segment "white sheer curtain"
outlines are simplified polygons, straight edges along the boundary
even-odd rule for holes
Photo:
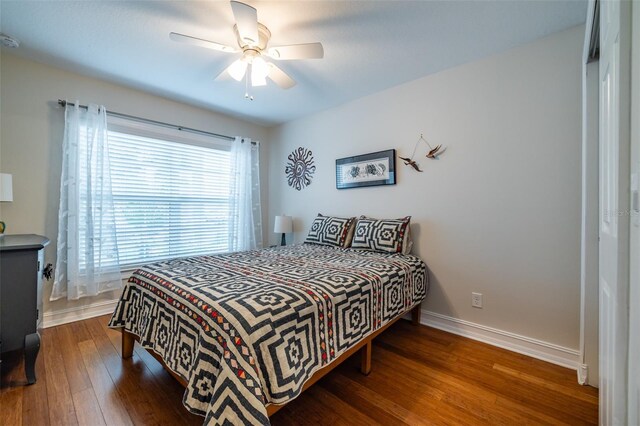
[[[259,162],[259,145],[252,143],[251,139],[247,138],[236,137],[232,143],[231,156],[231,171],[230,194],[231,201],[229,231],[229,248],[231,252],[249,250],[262,247],[262,229],[260,195]]]
[[[63,145],[63,161],[60,188],[60,203],[59,208],[56,273],[51,300],[62,298],[73,300],[122,287],[118,254],[110,174],[106,112],[104,106],[89,105],[87,109],[80,108],[77,100],[74,106],[65,106],[65,127]]]

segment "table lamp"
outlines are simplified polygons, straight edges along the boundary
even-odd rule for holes
[[[285,234],[293,232],[293,225],[291,216],[287,216],[283,214],[284,215],[276,216],[275,218],[274,233],[282,233],[281,242],[281,246],[286,246],[286,239]]]

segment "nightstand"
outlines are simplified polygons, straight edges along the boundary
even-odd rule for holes
[[[26,376],[29,384],[35,383],[35,362],[40,346],[40,336],[38,332],[42,322],[42,274],[44,259],[44,248],[50,241],[44,236],[30,235],[6,235],[0,238],[0,353],[20,350],[24,350]]]

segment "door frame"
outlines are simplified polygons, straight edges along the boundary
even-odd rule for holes
[[[578,383],[599,386],[599,340],[598,325],[599,309],[598,305],[599,293],[599,198],[599,79],[598,59],[599,35],[599,8],[596,0],[589,0],[582,60],[582,219],[581,224],[580,331],[578,372]]]

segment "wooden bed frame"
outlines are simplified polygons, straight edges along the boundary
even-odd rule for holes
[[[321,369],[315,372],[302,388],[303,392],[359,350],[361,350],[361,359],[360,370],[362,374],[367,375],[371,372],[372,366],[371,360],[373,339],[390,327],[394,323],[402,318],[405,315],[400,315],[356,344],[329,364]],[[132,357],[135,343],[140,338],[122,328],[122,358],[127,359]],[[153,351],[145,348],[182,386],[186,388],[188,384],[184,379],[175,373],[167,366],[159,355]],[[419,304],[410,309],[411,313],[411,320],[413,325],[420,325],[421,304]],[[270,404],[266,406],[268,416],[270,417],[287,404]]]

